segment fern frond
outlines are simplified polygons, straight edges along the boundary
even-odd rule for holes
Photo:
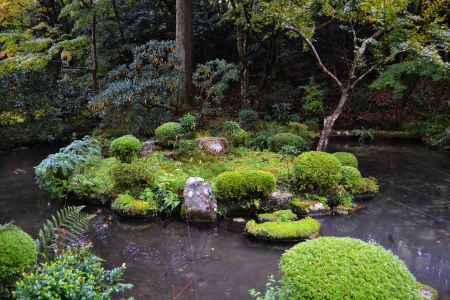
[[[38,234],[37,244],[41,257],[45,259],[51,258],[57,252],[62,251],[74,245],[78,245],[79,241],[88,230],[90,222],[95,215],[90,215],[83,212],[84,206],[69,206],[59,210],[46,221],[41,228]]]

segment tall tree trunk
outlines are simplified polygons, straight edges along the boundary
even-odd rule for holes
[[[340,99],[338,104],[336,108],[332,114],[324,118],[324,122],[323,127],[318,144],[316,150],[319,151],[324,151],[327,149],[330,135],[332,132],[335,123],[341,114],[347,101],[349,97],[349,89],[342,89]]]
[[[94,92],[98,90],[97,70],[98,68],[97,52],[96,33],[96,14],[94,13],[92,20],[91,36],[92,46],[92,51],[91,56],[92,54],[92,74],[93,88]]]
[[[248,70],[247,48],[248,34],[246,31],[238,27],[237,32],[238,30],[238,35],[237,39],[239,59],[240,65],[240,95],[242,103],[244,107],[248,107],[250,104],[248,100],[249,73]]]
[[[181,71],[183,75],[180,94],[181,105],[185,107],[192,105],[192,74],[193,70],[192,63],[192,0],[176,0],[176,52],[179,62]]]

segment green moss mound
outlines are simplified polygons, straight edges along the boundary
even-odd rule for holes
[[[375,178],[371,177],[367,177],[369,178],[362,178],[355,183],[351,190],[353,194],[376,194],[378,193],[380,188],[378,182]]]
[[[12,225],[0,225],[0,291],[2,290],[2,286],[7,287],[13,284],[16,279],[20,277],[21,274],[28,271],[36,264],[37,258],[37,248],[35,243],[31,236],[26,233],[16,226]]]
[[[213,183],[214,192],[218,200],[224,203],[244,203],[256,199],[267,198],[269,194],[275,190],[276,180],[274,176],[271,173],[263,171],[247,171],[233,171],[225,172],[216,177]]]
[[[183,135],[184,131],[184,130],[181,124],[177,122],[167,122],[158,127],[155,131],[155,135],[159,142],[166,145],[172,144],[172,145]]]
[[[342,180],[342,165],[336,157],[328,153],[316,151],[309,151],[298,156],[294,163],[293,170],[294,168],[294,175],[298,183],[297,187],[299,191],[319,195],[326,195],[332,187],[336,186]]]
[[[286,132],[284,133],[279,133],[274,136],[273,137],[271,141],[271,146],[272,150],[277,151],[281,151],[284,147],[288,146],[293,147],[301,151],[307,150],[309,148],[309,144],[305,139],[298,135],[292,133]]]
[[[157,215],[159,209],[156,203],[154,202],[147,201],[135,199],[135,198],[128,194],[120,194],[112,204],[112,209],[121,215],[126,216],[153,216]]]
[[[357,159],[355,155],[351,153],[347,152],[337,152],[333,154],[340,162],[341,162],[342,166],[348,166],[353,167],[357,169],[359,164]]]
[[[418,293],[418,284],[403,262],[381,246],[370,244],[360,240],[349,238],[323,237],[318,239],[298,244],[285,252],[282,256],[280,264],[283,285],[289,292],[289,298],[298,300],[305,299],[351,299],[355,300],[382,299],[400,300],[407,299],[421,299]]]
[[[297,216],[292,210],[288,209],[289,210],[279,210],[272,213],[268,213],[258,214],[257,217],[259,222],[279,222],[293,221],[297,220]]]
[[[154,170],[147,165],[144,160],[136,160],[131,163],[118,163],[113,166],[111,171],[112,177],[114,181],[115,187],[119,192],[130,191],[137,193],[141,192],[144,188],[149,187],[155,187],[155,181]]]
[[[110,151],[112,155],[122,161],[126,162],[130,162],[133,158],[137,157],[142,147],[142,143],[138,139],[132,135],[126,135],[112,141],[110,147]]]
[[[258,224],[253,220],[246,223],[246,232],[250,235],[256,238],[273,241],[297,241],[312,238],[318,235],[320,231],[320,223],[312,218],[308,217],[299,221],[279,222],[267,222]]]
[[[342,169],[342,184],[347,188],[351,188],[358,184],[358,183],[362,178],[362,176],[359,170],[354,167],[348,166],[343,166]]]

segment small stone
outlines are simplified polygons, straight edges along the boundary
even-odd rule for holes
[[[228,153],[229,149],[229,145],[228,141],[224,138],[214,137],[203,137],[205,138],[200,138],[196,140],[198,144],[200,149],[210,154],[219,156]]]
[[[156,146],[156,140],[152,139],[151,139],[144,142],[142,148],[140,152],[141,157],[146,157],[148,156],[155,150]]]

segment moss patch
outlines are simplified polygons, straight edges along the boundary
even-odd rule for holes
[[[148,201],[138,200],[131,196],[127,194],[120,194],[117,198],[112,204],[112,209],[121,215],[126,216],[140,216],[145,217],[156,216],[158,212],[159,208],[157,203]]]
[[[357,159],[355,155],[351,153],[347,152],[337,152],[333,154],[340,162],[341,162],[342,166],[348,166],[353,167],[357,169],[359,164]]]
[[[287,210],[282,210],[276,211],[272,213],[268,213],[258,214],[257,217],[259,222],[280,222],[293,221],[297,220],[297,216],[296,214],[292,212],[293,211],[289,209]]]
[[[320,230],[320,223],[312,218],[308,217],[299,221],[279,222],[267,222],[259,224],[252,220],[246,223],[246,232],[250,235],[257,238],[269,240],[274,241],[295,241],[313,238],[319,234]]]

